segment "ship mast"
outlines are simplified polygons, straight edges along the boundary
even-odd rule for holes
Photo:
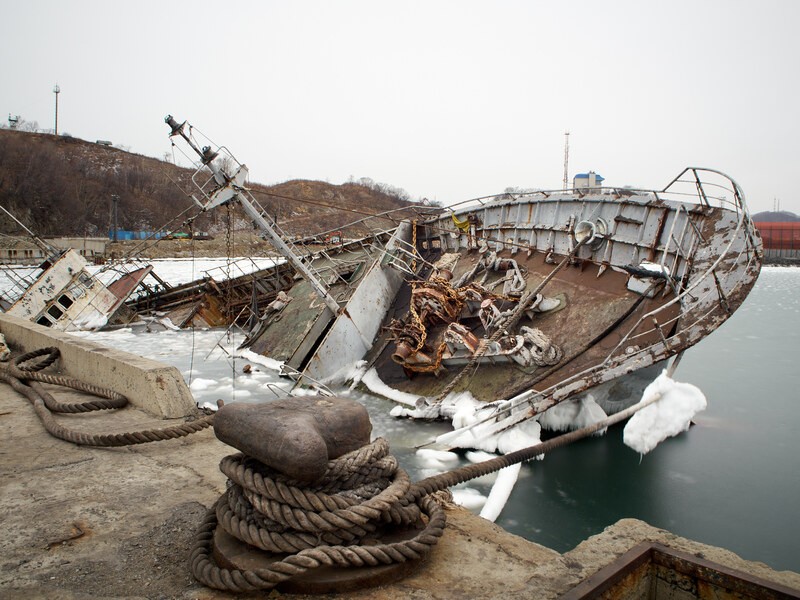
[[[172,128],[168,137],[181,136],[199,157],[202,164],[212,173],[215,185],[209,193],[199,186],[204,197],[205,202],[193,196],[195,203],[204,211],[233,202],[238,202],[247,214],[264,233],[276,249],[310,284],[318,296],[322,299],[329,310],[335,315],[339,314],[340,306],[317,276],[289,247],[283,239],[255,206],[245,186],[248,173],[247,167],[242,164],[234,170],[237,165],[229,166],[228,161],[215,161],[219,155],[219,151],[214,151],[209,145],[200,149],[184,130],[185,122],[178,124],[170,114],[164,120]]]
[[[563,191],[568,191],[568,167],[569,145],[569,133],[568,130],[565,134],[564,164],[563,185]]]

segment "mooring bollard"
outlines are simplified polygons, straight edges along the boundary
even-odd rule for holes
[[[234,403],[223,406],[217,413],[214,426],[217,438],[243,452],[223,458],[220,467],[229,480],[228,488],[206,515],[191,555],[192,572],[200,582],[214,588],[238,591],[264,590],[279,586],[282,591],[301,593],[325,593],[349,591],[388,583],[408,575],[429,553],[443,533],[445,521],[444,511],[430,495],[412,493],[410,480],[389,451],[389,445],[382,437],[370,442],[372,426],[366,409],[354,400],[319,396],[286,399],[262,403]]]

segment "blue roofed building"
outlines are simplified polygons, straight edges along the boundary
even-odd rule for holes
[[[589,171],[588,173],[580,173],[575,175],[573,179],[573,188],[576,190],[583,190],[594,189],[602,187],[603,177],[593,171]]]

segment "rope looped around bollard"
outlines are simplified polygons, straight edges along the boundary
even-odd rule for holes
[[[208,511],[196,535],[190,558],[191,569],[195,578],[208,587],[238,592],[272,589],[281,583],[322,566],[359,567],[387,565],[422,559],[443,535],[446,519],[443,508],[431,494],[413,498],[411,481],[391,455],[387,441],[379,437],[370,444],[329,462],[326,474],[313,486],[303,487],[252,458],[239,454],[224,457],[219,467],[229,477],[228,489]],[[214,540],[219,528],[237,539],[266,553],[267,557],[277,559],[263,568],[249,570],[220,567],[214,557]],[[405,529],[409,539],[387,543],[381,542],[381,534]]]

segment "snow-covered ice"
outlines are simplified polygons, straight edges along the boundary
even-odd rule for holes
[[[643,454],[647,453],[668,437],[672,437],[688,429],[694,415],[705,409],[708,404],[704,395],[695,385],[673,381],[664,371],[643,392],[642,403],[657,395],[661,397],[654,403],[641,409],[630,418],[624,429],[623,440],[625,444]]]

